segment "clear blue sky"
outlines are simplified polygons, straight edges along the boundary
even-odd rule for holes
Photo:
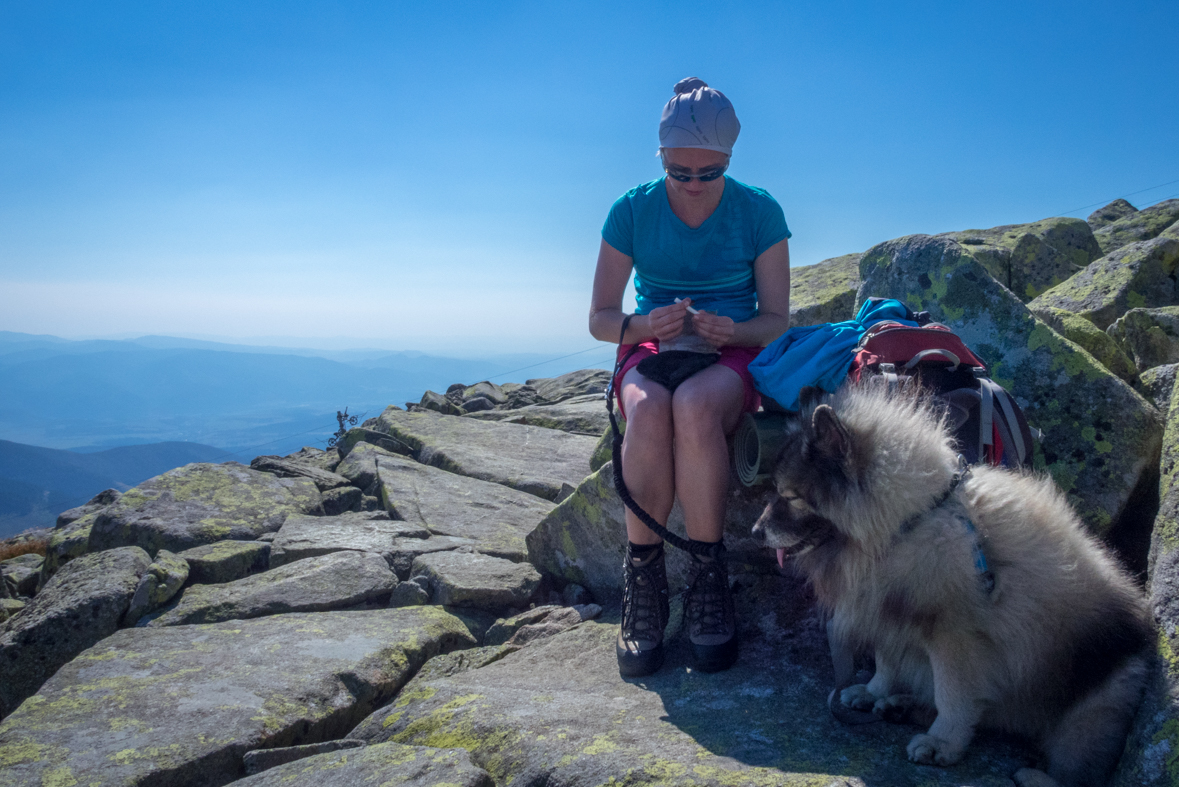
[[[1179,6],[1174,3],[838,3],[595,3],[33,2],[0,2],[0,329],[74,337],[159,334],[449,351],[569,351],[594,345],[584,325],[601,222],[620,192],[659,175],[655,153],[659,113],[677,79],[696,74],[731,97],[743,126],[730,173],[770,191],[785,208],[796,267],[901,236],[1089,213],[1082,207],[1179,178]],[[1179,182],[1130,197],[1140,206],[1179,194]]]

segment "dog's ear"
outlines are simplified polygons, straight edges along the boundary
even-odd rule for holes
[[[838,418],[834,410],[829,405],[821,404],[814,411],[812,418],[812,430],[814,437],[813,444],[820,454],[831,459],[842,462],[847,458],[850,447],[850,437],[847,431]]]

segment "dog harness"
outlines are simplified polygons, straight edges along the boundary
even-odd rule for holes
[[[968,516],[955,515],[955,519],[961,523],[973,539],[974,565],[985,592],[988,596],[993,592],[995,585],[995,578],[989,567],[981,547],[978,531],[972,520]],[[923,517],[948,503],[960,485],[970,474],[970,469],[964,457],[958,455],[959,469],[952,477],[949,487],[929,509],[911,516],[902,523],[900,532],[905,533],[910,532]]]

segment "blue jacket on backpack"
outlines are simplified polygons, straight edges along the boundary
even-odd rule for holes
[[[747,367],[758,390],[791,411],[798,411],[800,391],[807,386],[816,386],[827,392],[834,392],[845,380],[854,358],[853,350],[869,327],[881,321],[891,321],[915,328],[919,324],[906,318],[912,314],[903,303],[895,299],[866,300],[853,320],[792,328],[764,349]]]

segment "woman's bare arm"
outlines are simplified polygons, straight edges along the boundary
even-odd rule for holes
[[[633,259],[612,247],[604,239],[601,243],[594,280],[589,319],[589,329],[592,336],[600,341],[617,342],[623,321],[622,301],[633,267]],[[679,335],[683,328],[683,317],[688,306],[687,302],[654,309],[647,315],[635,315],[628,327],[624,343],[635,343],[657,338],[666,341]]]

